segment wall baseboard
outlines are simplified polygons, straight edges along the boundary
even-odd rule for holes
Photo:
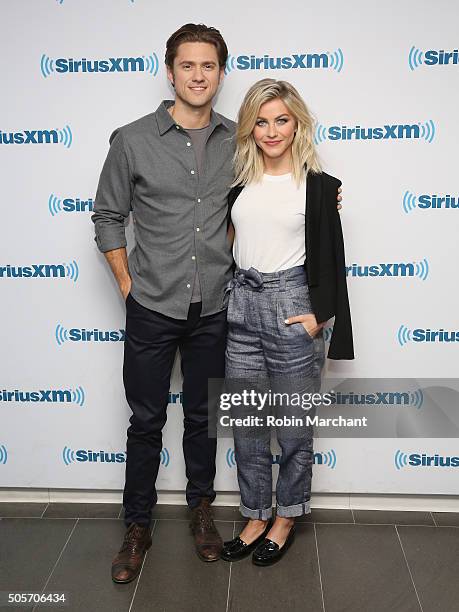
[[[459,512],[459,495],[413,495],[389,494],[319,493],[312,495],[311,504],[312,508],[386,510],[453,512]],[[0,488],[0,502],[75,503],[122,503],[122,491],[106,490],[45,489],[5,488]],[[158,504],[185,505],[184,491],[158,491]],[[235,492],[219,492],[215,501],[215,505],[239,506],[239,494]]]

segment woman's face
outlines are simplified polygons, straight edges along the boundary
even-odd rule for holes
[[[276,98],[263,104],[260,108],[258,116],[253,132],[253,136],[257,145],[262,151],[265,156],[272,159],[277,159],[291,155],[291,148],[295,133],[296,127],[296,121],[289,111],[287,107],[280,98]]]

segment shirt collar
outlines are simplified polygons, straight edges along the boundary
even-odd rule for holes
[[[171,107],[175,102],[172,100],[163,100],[158,107],[155,113],[159,132],[161,136],[172,128],[178,126],[167,109]],[[219,125],[223,125],[227,130],[231,129],[226,118],[216,113],[211,108],[210,124],[211,132]]]

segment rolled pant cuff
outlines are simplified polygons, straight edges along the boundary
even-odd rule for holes
[[[239,508],[242,515],[243,516],[250,519],[263,520],[269,520],[272,516],[272,507],[265,509],[251,509],[245,506],[241,503]]]
[[[309,500],[302,503],[289,506],[283,506],[277,505],[276,510],[276,516],[287,518],[291,518],[311,513],[310,500]]]

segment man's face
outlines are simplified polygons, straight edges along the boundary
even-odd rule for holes
[[[220,83],[224,75],[224,69],[219,66],[216,47],[210,43],[194,42],[187,42],[179,45],[172,70],[167,66],[167,77],[174,85],[177,97],[190,106],[198,108],[209,104],[217,92]]]

